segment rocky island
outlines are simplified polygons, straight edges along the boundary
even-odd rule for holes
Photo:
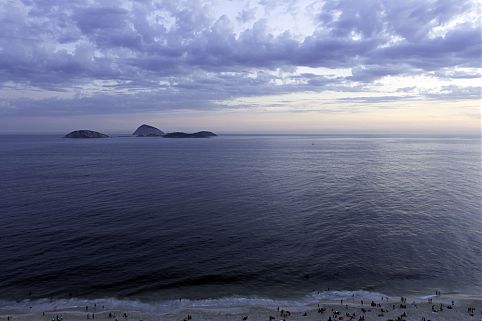
[[[66,138],[108,138],[109,136],[105,134],[98,132],[90,130],[75,130],[77,131],[73,131],[64,136]]]
[[[207,138],[215,136],[218,136],[214,133],[209,131],[199,131],[201,132],[192,133],[176,132],[168,133],[163,136],[165,138]]]
[[[139,137],[146,137],[159,136],[163,136],[164,134],[164,132],[155,127],[149,125],[143,124],[137,128],[133,134]]]
[[[151,137],[155,136],[157,137],[161,136],[165,138],[207,138],[217,136],[215,133],[208,131],[202,131],[194,133],[174,132],[169,133],[165,133],[156,127],[145,124],[143,124],[134,131],[133,135],[140,137]]]

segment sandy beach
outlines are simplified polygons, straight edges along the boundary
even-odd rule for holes
[[[200,304],[190,307],[174,307],[168,311],[145,311],[141,309],[120,309],[98,304],[87,306],[74,306],[27,313],[6,307],[0,310],[0,321],[32,321],[36,320],[57,321],[91,320],[136,321],[164,320],[169,321],[209,320],[216,321],[240,320],[267,321],[291,320],[295,321],[360,320],[368,321],[373,320],[386,321],[390,320],[423,321],[457,321],[482,320],[482,298],[473,296],[459,296],[440,295],[423,298],[404,298],[382,297],[378,300],[369,300],[355,296],[338,300],[324,301],[315,304],[305,305],[294,304],[290,306],[269,306],[265,304],[253,305],[221,306],[204,306]]]

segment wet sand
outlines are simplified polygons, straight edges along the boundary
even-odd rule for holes
[[[190,320],[235,321],[277,321],[281,320],[290,321],[362,320],[367,321],[373,320],[440,321],[459,321],[482,320],[482,298],[472,296],[458,297],[454,298],[446,295],[432,297],[432,303],[428,299],[407,299],[382,297],[377,302],[355,297],[340,300],[324,301],[316,304],[306,305],[281,306],[251,305],[205,307],[200,306],[176,308],[166,312],[150,312],[131,310],[111,309],[107,306],[72,307],[32,313],[22,313],[0,309],[0,321],[71,321],[78,320],[143,321],[157,320],[176,321]]]

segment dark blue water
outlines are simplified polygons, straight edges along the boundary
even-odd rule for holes
[[[200,298],[233,296],[288,297],[301,296],[313,290],[362,290],[387,293],[432,293],[436,287],[446,292],[480,293],[482,288],[481,161],[480,138],[457,138],[286,136],[230,136],[207,139],[175,139],[118,137],[94,140],[72,140],[51,136],[0,136],[0,298],[94,298],[113,297],[143,299]]]

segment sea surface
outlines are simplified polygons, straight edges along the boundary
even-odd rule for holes
[[[482,294],[481,139],[471,137],[281,136],[223,136],[207,139],[182,139],[122,137],[103,139],[67,139],[54,135],[2,135],[0,142],[0,300],[93,300],[106,299],[142,302],[167,302],[171,300],[202,300],[297,299],[316,294],[369,293],[426,295],[434,292]]]

